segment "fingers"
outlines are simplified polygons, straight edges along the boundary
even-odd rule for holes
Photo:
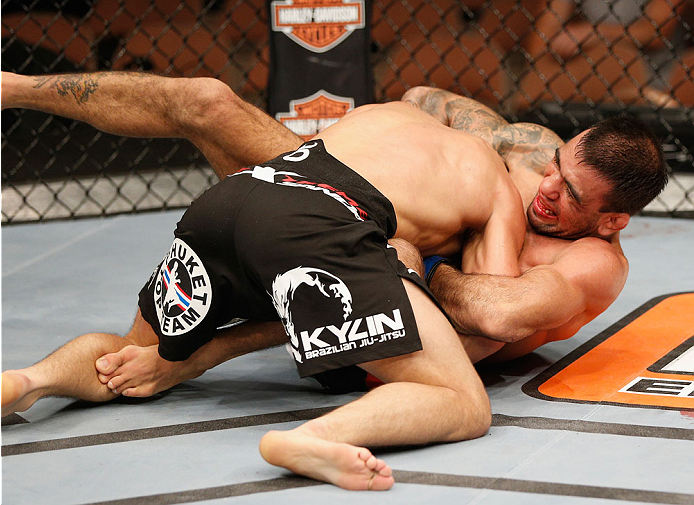
[[[125,372],[124,374],[114,376],[106,383],[107,387],[117,394],[119,393],[124,396],[135,397],[147,397],[154,394],[154,385],[146,381],[142,378],[138,376],[131,376]]]
[[[122,350],[121,352],[107,354],[96,360],[95,366],[98,372],[103,375],[106,376],[112,375],[117,369],[117,368],[123,364],[123,359],[121,355]]]
[[[106,385],[110,389],[115,391],[119,390],[122,391],[126,381],[125,377],[122,375],[118,375],[109,379]]]
[[[96,363],[99,381],[110,389],[113,393],[136,397],[147,397],[163,390],[161,378],[157,375],[160,371],[158,361],[162,359],[158,357],[157,346],[144,347],[128,345],[116,353],[107,354],[98,359]]]
[[[132,359],[132,353],[130,349],[135,346],[127,346],[117,352],[107,354],[96,360],[95,366],[98,373],[97,375],[100,382],[107,385],[111,389],[118,388],[122,385],[122,381],[113,380],[118,376],[126,372],[124,365],[127,365],[128,361]]]
[[[104,384],[116,394],[123,389],[122,387],[125,381],[124,373],[127,373],[127,360],[126,351],[129,346],[127,346],[116,353],[109,353],[96,360],[95,365],[98,373],[97,376],[100,382]]]
[[[131,397],[145,398],[146,397],[152,396],[153,392],[153,388],[149,385],[140,386],[128,388],[123,390],[121,394],[124,396]]]
[[[151,394],[146,394],[147,386],[135,385],[132,380],[127,380],[122,376],[117,376],[110,379],[106,385],[115,394],[120,394],[124,396],[139,397],[150,396]],[[149,387],[150,391],[151,387]]]

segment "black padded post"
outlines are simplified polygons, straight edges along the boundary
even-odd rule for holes
[[[373,82],[370,58],[370,22],[372,0],[277,0],[268,2],[270,16],[270,72],[268,90],[268,112],[306,140],[331,124],[353,108],[373,101]]]

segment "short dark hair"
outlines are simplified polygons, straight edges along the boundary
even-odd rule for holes
[[[664,159],[661,142],[650,128],[637,118],[626,115],[620,115],[603,120],[591,126],[577,145],[577,157],[612,185],[612,189],[607,196],[601,212],[624,212],[632,215],[640,211],[662,191],[668,181],[668,170]]]

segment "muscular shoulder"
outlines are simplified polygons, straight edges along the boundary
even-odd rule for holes
[[[585,237],[580,239],[572,241],[569,247],[566,248],[564,254],[570,254],[575,256],[588,254],[594,256],[610,263],[614,263],[614,266],[627,266],[626,259],[620,248],[616,245],[607,240],[595,237]]]
[[[485,140],[470,134],[450,129],[446,129],[437,141],[447,152],[446,161],[440,164],[450,176],[443,178],[454,190],[457,197],[448,202],[449,206],[458,207],[463,222],[479,229],[485,225],[493,215],[495,220],[501,219],[505,214],[506,219],[519,223],[521,237],[524,235],[525,221],[522,201],[501,157]]]
[[[582,291],[588,304],[601,311],[614,301],[626,282],[628,271],[628,261],[619,248],[606,240],[592,237],[587,237],[575,241],[558,256],[554,264],[573,285]]]

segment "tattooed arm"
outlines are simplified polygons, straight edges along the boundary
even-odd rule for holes
[[[489,142],[511,168],[519,167],[537,172],[541,172],[549,160],[553,158],[556,149],[564,143],[554,132],[537,124],[529,123],[509,123],[500,115],[488,107],[474,100],[443,90],[419,86],[411,89],[404,94],[402,99],[436,118],[447,126],[478,136]]]
[[[154,137],[187,138],[201,150],[220,178],[245,166],[263,162],[300,145],[301,139],[258,109],[243,101],[224,82],[209,78],[169,78],[150,74],[130,72],[105,72],[40,76],[24,76],[2,71],[2,108],[18,107],[42,111],[86,122],[105,132],[132,137]]]

